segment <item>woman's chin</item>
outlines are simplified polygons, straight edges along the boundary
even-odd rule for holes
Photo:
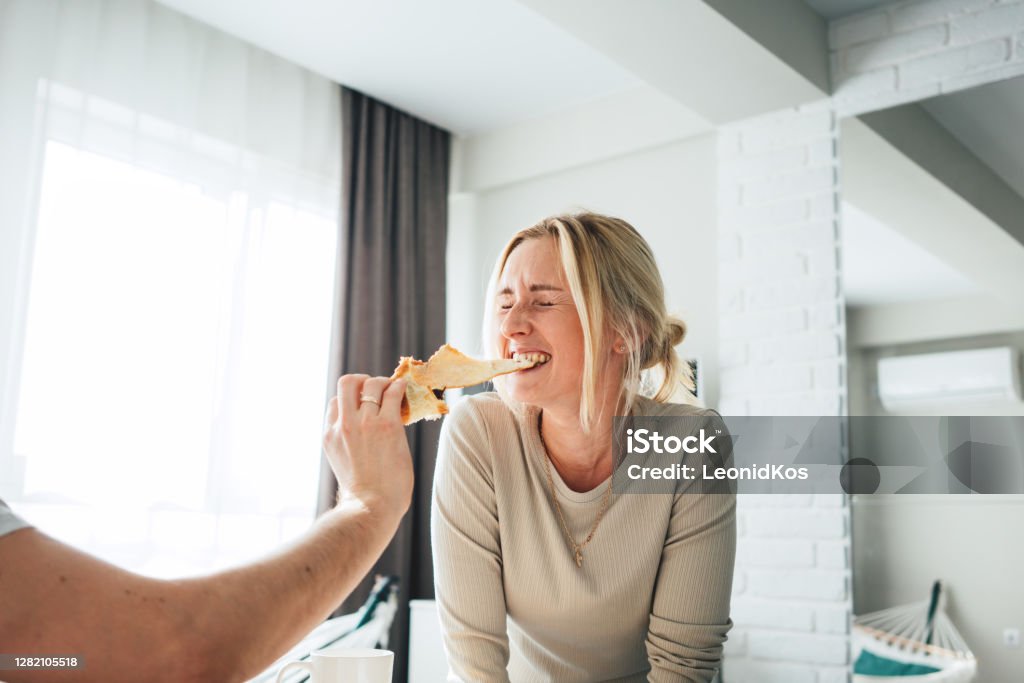
[[[531,403],[532,392],[526,391],[523,387],[510,383],[506,383],[506,389],[509,397],[519,403]]]
[[[543,399],[541,388],[535,383],[530,381],[526,378],[515,377],[506,383],[508,394],[511,398],[517,402],[527,404],[536,404]]]

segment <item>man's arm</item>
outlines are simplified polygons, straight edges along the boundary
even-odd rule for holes
[[[391,538],[411,500],[412,472],[408,447],[399,412],[405,382],[388,383],[388,379],[346,375],[339,382],[339,395],[330,401],[324,446],[339,481],[340,499],[336,508],[322,516],[304,536],[263,561],[201,578],[167,581],[142,577],[93,558],[29,528],[0,538],[0,652],[7,654],[63,654],[84,656],[86,668],[73,671],[7,671],[0,674],[7,683],[26,681],[243,681],[259,673],[328,616],[371,568]],[[358,400],[361,395],[380,397],[381,407]]]

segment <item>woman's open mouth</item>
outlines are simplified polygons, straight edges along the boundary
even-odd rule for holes
[[[530,352],[514,352],[509,355],[514,360],[525,363],[531,363],[527,365],[518,372],[527,372],[547,363],[551,360],[551,355],[543,352],[535,351]]]

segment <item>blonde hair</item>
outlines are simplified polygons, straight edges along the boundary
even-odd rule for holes
[[[502,353],[500,335],[494,335],[494,300],[501,275],[511,253],[526,240],[550,237],[555,238],[561,264],[582,325],[584,341],[584,364],[580,410],[580,426],[586,434],[596,419],[594,402],[598,373],[597,360],[603,356],[607,329],[622,338],[626,347],[622,392],[626,413],[632,408],[638,395],[648,394],[657,402],[679,401],[696,403],[690,367],[676,356],[675,348],[686,336],[685,322],[666,313],[663,284],[650,246],[632,225],[621,219],[588,212],[549,217],[515,234],[500,254],[491,277],[485,309],[485,339],[495,344],[492,353]],[[495,385],[502,398],[511,403],[499,377]],[[650,385],[653,373],[661,377],[655,391]]]

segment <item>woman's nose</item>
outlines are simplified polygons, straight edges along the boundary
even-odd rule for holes
[[[500,333],[505,337],[510,339],[518,334],[524,334],[528,332],[530,324],[528,316],[523,306],[516,304],[506,312],[502,319],[500,327]]]

